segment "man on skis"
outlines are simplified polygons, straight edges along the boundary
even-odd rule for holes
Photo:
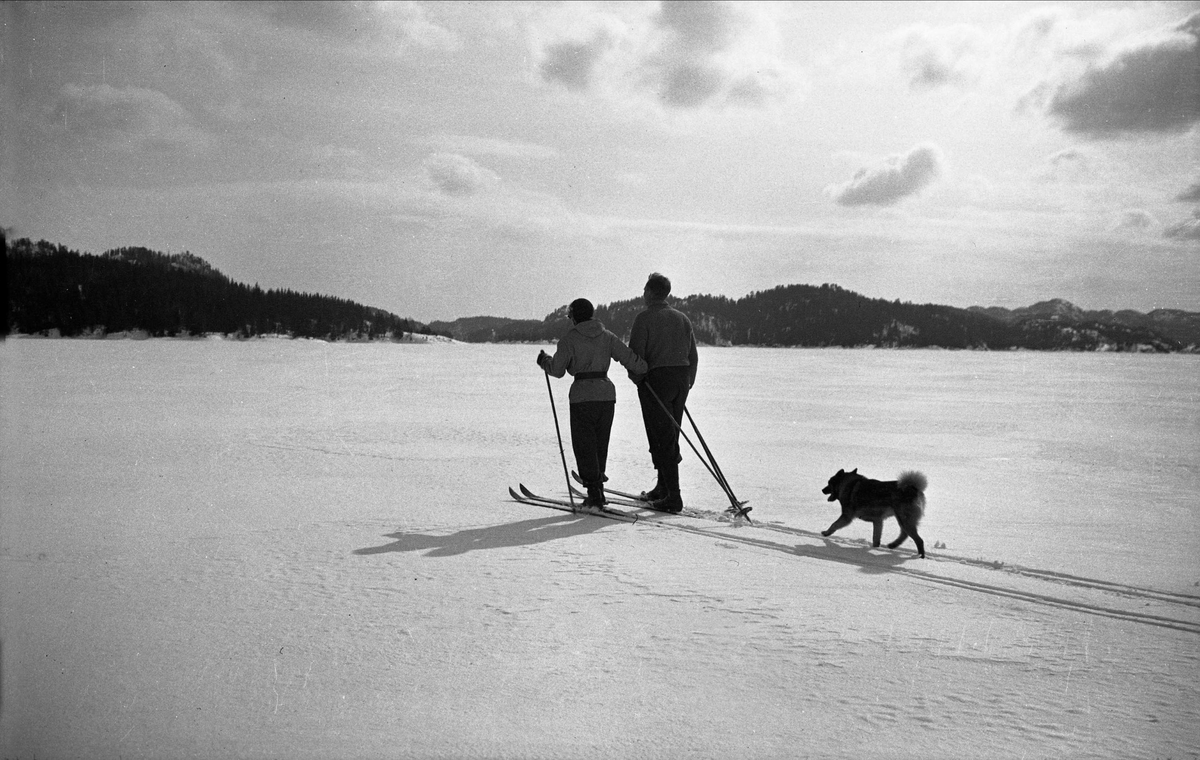
[[[657,510],[674,513],[682,511],[683,504],[680,492],[678,466],[680,462],[679,433],[689,392],[695,381],[698,362],[698,353],[692,324],[686,315],[667,304],[672,284],[663,274],[654,273],[649,276],[643,292],[646,309],[637,315],[632,325],[629,348],[644,359],[648,369],[644,379],[630,375],[638,385],[640,403],[652,460],[658,474],[657,482],[652,490],[643,494]]]

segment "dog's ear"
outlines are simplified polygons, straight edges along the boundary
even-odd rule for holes
[[[857,474],[857,468],[856,468],[849,474]]]
[[[838,473],[834,477],[843,476],[845,473],[844,469],[839,469]]]

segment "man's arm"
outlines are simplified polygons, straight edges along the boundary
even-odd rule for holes
[[[688,334],[690,342],[689,353],[689,388],[693,387],[696,379],[698,364],[698,351],[694,331],[689,320],[688,330]]]
[[[637,357],[643,366],[641,372],[636,372],[627,366],[629,379],[636,384],[640,384],[649,370],[645,360],[648,341],[648,332],[643,312],[635,317],[631,330],[628,348],[633,355]]]
[[[628,348],[640,357],[645,358],[648,339],[648,330],[646,324],[645,311],[636,316],[631,327],[630,337]]]

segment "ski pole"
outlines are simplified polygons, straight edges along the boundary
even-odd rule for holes
[[[715,458],[698,428],[690,412],[685,405],[684,412],[688,419],[716,474],[720,483],[730,496],[734,496],[728,482]]]
[[[566,462],[561,433],[548,370],[543,367],[550,401],[555,424],[556,434],[565,477],[570,501],[573,511],[575,508],[575,504]]]
[[[703,456],[692,442],[689,436],[649,384],[645,382],[645,387],[677,430],[721,487],[731,502],[730,511],[749,520],[748,514],[749,508],[745,507],[746,502],[738,500],[724,479],[713,467],[717,465],[714,458],[712,464]]]
[[[684,411],[711,464],[719,483],[732,503],[728,511],[740,516],[744,516],[749,519],[747,513],[750,509],[745,506],[746,502],[738,500],[719,465],[698,428],[690,412],[685,406]]]
[[[721,484],[731,501],[731,507],[727,510],[735,515],[744,517],[749,521],[748,513],[752,507],[746,506],[747,502],[738,500],[732,490],[719,465],[698,428],[690,411],[685,406],[684,411],[696,434],[711,462],[713,468],[720,479]]]

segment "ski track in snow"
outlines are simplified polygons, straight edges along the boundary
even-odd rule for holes
[[[870,546],[865,540],[836,536],[822,537],[819,532],[792,527],[775,522],[756,522],[742,527],[752,528],[756,536],[720,533],[729,540],[767,550],[805,556],[903,574],[929,582],[1056,607],[1200,634],[1200,595],[1166,591],[1010,564],[998,560],[970,559],[927,548],[929,566],[957,565],[978,571],[965,577],[898,564],[904,552],[911,552],[911,542],[895,551],[878,549],[865,556],[858,549]],[[252,441],[252,445],[267,449],[400,461],[412,460],[412,453],[396,454],[397,442],[389,441],[376,452],[364,446],[380,446],[379,441],[367,441],[350,433],[340,433],[336,441],[324,445],[295,443],[306,436],[296,433],[291,443]],[[707,534],[703,521],[686,521],[683,516],[657,517],[650,510],[643,510],[641,523]],[[427,441],[457,441],[465,438],[477,442],[481,437],[477,431],[443,430],[423,441],[424,456],[437,457],[427,446]],[[1042,588],[1077,592],[1075,598],[1014,584],[1008,576],[1030,581],[1044,581]],[[687,513],[712,522],[729,523],[732,519],[725,513],[688,508]],[[819,547],[807,544],[789,545],[763,536],[763,531],[821,542]],[[487,444],[520,445],[530,443],[520,437],[482,436]],[[565,499],[563,493],[538,494]],[[312,432],[307,439],[319,438],[321,433]],[[839,548],[852,550],[841,554]],[[1086,591],[1103,592],[1097,596]],[[1150,606],[1152,610],[1134,608]],[[887,525],[894,529],[894,520]]]
[[[1200,634],[1200,615],[1187,615],[1200,609],[1200,595],[1159,590],[1011,564],[998,560],[970,559],[928,549],[926,559],[933,565],[954,564],[985,571],[999,571],[999,575],[978,575],[974,577],[951,577],[947,574],[897,565],[896,554],[881,548],[865,559],[859,551],[839,555],[837,548],[855,549],[870,546],[865,540],[835,536],[824,537],[817,532],[770,522],[755,521],[747,528],[820,541],[824,549],[806,545],[786,545],[757,534],[756,539],[734,533],[727,536],[729,540],[769,550],[798,555],[818,553],[821,559],[900,573],[935,583],[965,588],[976,592],[1002,596],[1094,614],[1108,616]],[[392,443],[376,452],[362,449],[362,442],[347,436],[335,444],[317,445],[287,444],[258,441],[250,442],[261,448],[398,461],[411,460],[412,454],[395,454]],[[1051,588],[1107,592],[1101,599],[1113,597],[1125,600],[1126,607],[1091,602],[1090,597],[1071,599],[1003,584],[1005,576],[1044,581]],[[643,510],[641,523],[705,533],[704,523],[657,517],[648,510]],[[732,519],[724,513],[689,508],[688,513],[714,522],[729,523]],[[454,440],[462,437],[462,432],[442,431],[434,440]],[[1131,609],[1128,605],[1154,605],[1154,611]],[[523,440],[501,439],[505,445],[522,445]],[[1175,616],[1168,613],[1177,607],[1185,614]],[[896,551],[911,551],[910,542]],[[548,496],[565,499],[564,495],[555,493]]]
[[[928,552],[923,560],[902,546],[895,550],[871,548],[869,542],[858,539],[821,536],[819,532],[790,527],[775,523],[739,523],[735,531],[707,527],[704,522],[730,523],[729,516],[716,512],[688,509],[689,515],[662,515],[643,509],[637,525],[674,529],[728,542],[793,556],[814,558],[857,566],[865,572],[886,572],[904,575],[928,582],[1021,601],[1200,634],[1200,596],[1150,589],[1044,570],[1007,565],[997,561],[976,560]],[[819,541],[823,545],[782,543],[766,535],[772,533]],[[1074,598],[1038,588],[1076,593]],[[1136,608],[1153,606],[1153,611]]]

